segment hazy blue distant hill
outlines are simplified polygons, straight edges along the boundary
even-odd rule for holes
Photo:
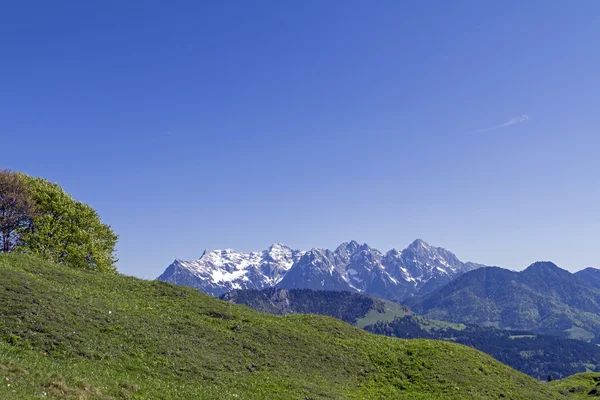
[[[485,324],[501,328],[533,331],[537,333],[555,335],[579,339],[597,341],[600,334],[600,290],[582,283],[579,277],[549,262],[536,262],[521,272],[492,267],[481,268],[464,274],[445,286],[425,295],[409,299],[405,302],[414,312],[432,318],[456,322]]]
[[[340,319],[351,324],[361,323],[366,324],[368,319],[373,321],[384,320],[391,320],[397,316],[402,316],[410,314],[406,306],[364,295],[345,291],[317,291],[309,289],[289,289],[268,288],[261,290],[235,290],[222,296],[221,299],[227,301],[248,306],[258,311],[276,315],[297,313],[325,315]]]
[[[590,267],[579,271],[574,274],[582,283],[593,288],[600,289],[600,269]]]

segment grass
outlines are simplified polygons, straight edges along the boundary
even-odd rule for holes
[[[590,340],[594,339],[595,335],[592,333],[582,328],[578,327],[573,327],[569,329],[567,329],[564,331],[569,338],[586,341],[590,341]]]
[[[384,303],[384,311],[380,312],[374,309],[370,310],[364,317],[357,320],[356,326],[362,329],[366,326],[374,323],[380,321],[390,322],[396,317],[402,317],[413,314],[405,307],[398,304],[383,300],[379,300]]]
[[[548,384],[549,388],[556,390],[563,395],[573,399],[591,399],[600,397],[600,374],[587,372],[573,375],[567,378],[557,381],[553,381]]]
[[[297,399],[490,399],[494,398],[535,399],[565,398],[563,387],[544,385],[474,349],[452,343],[426,340],[403,340],[370,334],[333,318],[309,315],[270,316],[207,296],[195,290],[154,281],[75,270],[42,262],[29,256],[0,255],[0,399],[13,399]]]
[[[423,329],[430,331],[434,330],[447,329],[452,329],[461,331],[465,329],[466,325],[458,323],[454,323],[445,321],[431,319],[422,317],[418,317],[420,321],[420,325],[421,325]]]

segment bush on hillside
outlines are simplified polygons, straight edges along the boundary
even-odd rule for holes
[[[58,185],[41,178],[36,178],[23,174],[0,170],[0,239],[7,244],[2,247],[3,252],[13,251],[35,255],[46,260],[76,268],[95,270],[106,272],[116,272],[115,246],[118,238],[108,225],[102,223],[97,212],[90,206],[75,200]],[[10,215],[18,215],[18,223],[10,223],[16,218],[9,219]]]

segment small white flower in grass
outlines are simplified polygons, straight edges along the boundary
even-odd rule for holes
[[[111,312],[109,309],[108,314],[112,314],[112,310]]]

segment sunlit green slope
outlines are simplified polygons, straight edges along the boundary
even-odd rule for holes
[[[270,316],[207,296],[195,290],[154,281],[75,270],[16,255],[0,255],[0,399],[58,398],[81,399],[275,399],[510,398],[514,399],[565,398],[558,391],[508,367],[474,349],[452,343],[424,340],[403,340],[373,335],[332,318],[308,315]]]

